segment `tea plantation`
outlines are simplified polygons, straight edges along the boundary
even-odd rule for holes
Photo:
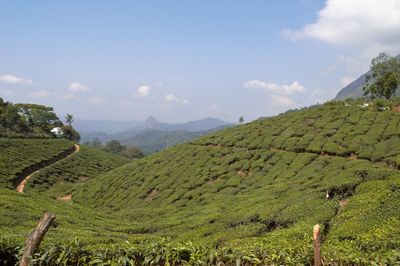
[[[290,112],[268,119],[261,119],[255,122],[230,130],[222,131],[204,138],[194,143],[200,145],[214,145],[232,147],[244,147],[250,149],[279,149],[294,152],[303,152],[344,156],[351,156],[372,161],[382,161],[395,166],[400,165],[400,137],[399,133],[400,123],[400,113],[391,111],[376,111],[374,106],[363,108],[358,106],[363,102],[352,100],[347,102],[329,103],[322,106],[307,108],[297,112]],[[399,102],[387,102],[387,108],[397,106]]]
[[[0,230],[5,237],[0,239],[0,253],[15,259],[24,237],[17,234],[29,231],[46,209],[56,214],[59,225],[56,229],[50,229],[41,250],[32,263],[39,265],[83,265],[91,263],[101,265],[214,265],[223,262],[227,265],[285,265],[313,264],[312,227],[317,223],[322,226],[322,256],[325,264],[348,265],[391,265],[400,263],[400,114],[391,109],[398,102],[385,102],[386,108],[378,110],[375,103],[365,108],[360,101],[334,102],[290,112],[221,131],[107,171],[117,165],[110,159],[112,167],[104,167],[106,172],[98,176],[92,170],[93,162],[84,163],[94,156],[85,157],[82,149],[82,158],[71,164],[66,161],[43,170],[36,177],[40,183],[30,183],[25,196],[2,187],[0,199],[1,214]],[[77,183],[69,188],[72,193],[72,202],[61,202],[50,198],[51,192],[60,181]],[[82,175],[90,177],[87,182],[77,182]],[[46,182],[52,183],[49,191]]]
[[[47,160],[50,160],[60,154],[67,151],[72,151],[74,148],[74,143],[64,139],[60,140],[50,139],[0,139],[0,185],[5,187],[12,188],[21,180],[16,180],[18,174],[22,173],[26,169]]]
[[[71,188],[76,185],[98,176],[103,173],[107,172],[131,161],[131,160],[121,156],[109,153],[82,145],[80,147],[80,151],[72,156],[42,169],[39,173],[33,174],[31,182],[27,183],[26,191],[34,190],[36,192],[55,192],[56,197],[69,194]]]

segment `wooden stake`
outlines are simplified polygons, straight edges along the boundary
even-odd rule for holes
[[[313,239],[314,257],[314,266],[320,266],[322,265],[321,252],[320,233],[320,225],[318,224],[316,224],[313,229]]]
[[[35,252],[39,246],[50,225],[51,225],[55,218],[55,215],[50,213],[45,213],[38,225],[30,234],[27,239],[25,244],[24,253],[22,257],[20,262],[20,266],[28,266],[30,262],[31,258],[31,257]]]

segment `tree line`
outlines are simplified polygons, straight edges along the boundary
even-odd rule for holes
[[[67,115],[67,120],[68,124],[64,125],[55,113],[53,107],[35,104],[15,104],[5,101],[0,96],[0,137],[13,138],[54,138],[58,136],[50,130],[54,128],[59,127],[63,133],[62,137],[75,141],[80,141],[80,134],[72,127],[72,123],[73,119],[72,115]]]
[[[132,145],[122,145],[119,141],[114,139],[109,141],[104,144],[97,139],[93,139],[95,140],[88,141],[84,143],[86,145],[95,148],[100,149],[104,151],[123,156],[131,159],[136,158],[140,158],[144,157],[144,154],[142,150],[136,146]]]

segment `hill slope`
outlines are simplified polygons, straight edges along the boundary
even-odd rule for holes
[[[195,132],[179,130],[168,131],[158,130],[145,130],[133,133],[123,133],[115,135],[115,138],[119,140],[123,144],[129,145],[133,145],[139,147],[145,154],[149,154],[157,152],[176,145],[181,143],[185,143],[205,135],[224,129],[224,127],[220,127],[205,131],[199,131]]]
[[[68,184],[83,182],[131,161],[127,158],[102,151],[97,149],[81,146],[79,152],[72,154],[75,149],[74,143],[64,139],[0,139],[0,146],[1,156],[0,165],[0,181],[1,187],[15,189],[22,180],[27,174],[31,176],[24,191],[34,188],[36,191],[43,191],[47,192],[52,186],[56,185],[64,188]]]
[[[44,192],[52,195],[56,197],[60,197],[69,194],[71,188],[76,185],[80,184],[127,163],[132,161],[131,160],[121,156],[105,152],[98,149],[88,147],[81,144],[79,153],[74,154],[67,158],[40,170],[39,172],[32,175],[30,182],[28,182],[25,190],[28,192],[32,190],[35,192]]]
[[[348,98],[352,98],[355,99],[363,97],[363,87],[365,84],[367,75],[370,75],[371,71],[368,71],[352,82],[347,85],[339,91],[335,98],[335,100],[343,100]]]
[[[74,143],[70,141],[63,139],[0,139],[0,185],[11,188],[15,188],[22,180],[23,176],[43,167],[42,162],[49,161],[56,157],[74,149]]]
[[[225,130],[118,167],[92,179],[69,187],[73,192],[72,201],[64,202],[54,199],[44,184],[63,181],[71,184],[87,173],[91,172],[104,155],[77,153],[42,171],[43,175],[36,177],[44,183],[19,194],[5,182],[0,187],[0,236],[0,254],[16,254],[16,245],[23,243],[26,232],[30,231],[44,211],[51,211],[56,214],[59,226],[50,230],[38,258],[43,264],[71,264],[95,262],[116,263],[127,260],[139,264],[165,265],[167,261],[172,264],[215,265],[222,261],[227,265],[267,264],[312,264],[312,243],[310,235],[314,224],[319,223],[323,228],[323,259],[326,264],[393,264],[400,261],[400,185],[399,162],[400,113],[389,111],[377,112],[373,106],[367,109],[358,106],[359,102],[350,102],[350,106],[333,102],[324,105],[291,112]],[[88,243],[87,247],[75,242],[64,245],[59,244],[76,236]],[[24,145],[17,148],[24,151]],[[163,241],[162,237],[171,237]]]
[[[150,233],[154,235],[170,236],[176,239],[191,239],[203,242],[242,248],[252,250],[257,246],[270,251],[268,258],[280,250],[289,248],[292,255],[302,257],[305,262],[311,253],[309,238],[305,235],[317,222],[324,225],[326,244],[326,260],[345,261],[354,255],[353,260],[370,257],[387,252],[387,243],[397,251],[400,247],[400,215],[398,202],[400,198],[398,165],[400,161],[400,114],[392,111],[378,112],[373,109],[363,109],[354,102],[349,107],[341,103],[329,103],[325,105],[288,113],[219,132],[190,143],[178,146],[111,171],[87,183],[74,193],[75,202],[89,206],[117,211],[132,222],[130,232],[134,234]],[[374,243],[369,239],[382,239]],[[380,187],[377,194],[374,187]]]
[[[43,245],[49,245],[49,243],[60,243],[66,239],[77,237],[90,243],[95,239],[107,242],[111,239],[128,239],[125,233],[116,229],[121,226],[129,226],[124,221],[123,217],[111,216],[89,208],[57,200],[55,198],[68,192],[74,186],[107,171],[115,168],[130,161],[126,158],[83,146],[80,147],[79,152],[74,152],[74,143],[63,139],[0,139],[0,217],[0,265],[15,265],[16,258],[14,252],[18,254],[18,248],[25,240],[27,234],[37,223],[42,214],[49,211],[55,213],[57,218],[58,228],[50,230]],[[23,177],[39,169],[39,172],[31,175],[24,193],[19,193],[15,189]],[[108,231],[103,229],[115,218],[119,224],[114,226],[115,230]],[[5,256],[10,256],[8,263]],[[6,245],[11,245],[9,250]]]

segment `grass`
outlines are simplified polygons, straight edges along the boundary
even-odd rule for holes
[[[82,145],[81,144],[79,152],[72,155],[66,159],[62,160],[43,169],[38,173],[32,175],[31,179],[27,184],[26,191],[41,192],[45,192],[54,196],[59,197],[68,194],[73,187],[79,184],[87,181],[131,161],[127,158],[109,153]]]
[[[369,109],[359,107],[360,101],[350,101],[352,106],[345,106],[344,102],[332,103],[305,109],[295,112],[290,112],[271,118],[259,120],[231,130],[222,131],[205,137],[193,143],[204,145],[216,145],[242,147],[253,149],[264,149],[273,148],[297,152],[302,151],[314,153],[326,153],[341,156],[355,155],[359,158],[374,161],[382,161],[399,167],[400,157],[400,113],[389,111],[377,112],[372,105]]]
[[[31,166],[50,159],[68,150],[73,149],[74,143],[70,141],[63,139],[0,139],[0,185],[9,188],[13,188],[18,174]]]
[[[374,108],[364,109],[358,106],[359,102],[351,101],[348,107],[342,102],[332,102],[324,105],[286,113],[215,133],[202,138],[123,165],[71,188],[74,201],[65,203],[48,198],[51,193],[45,186],[29,189],[26,196],[3,189],[0,199],[2,217],[7,217],[0,225],[2,233],[12,234],[32,228],[45,209],[56,213],[61,226],[51,230],[40,255],[49,258],[47,266],[56,259],[72,264],[81,259],[86,263],[95,261],[122,264],[122,261],[140,264],[190,263],[194,265],[215,264],[222,261],[229,265],[240,264],[312,264],[312,227],[318,223],[322,225],[324,261],[334,264],[392,264],[400,261],[400,182],[399,166],[400,142],[400,114],[392,111],[377,112]],[[43,171],[42,183],[76,182],[92,163],[88,156],[71,166],[67,164]],[[60,258],[63,250],[76,255]],[[76,235],[83,243],[72,240]],[[63,240],[73,241],[64,245]],[[16,244],[23,240],[17,238]],[[39,189],[44,193],[36,193]]]

